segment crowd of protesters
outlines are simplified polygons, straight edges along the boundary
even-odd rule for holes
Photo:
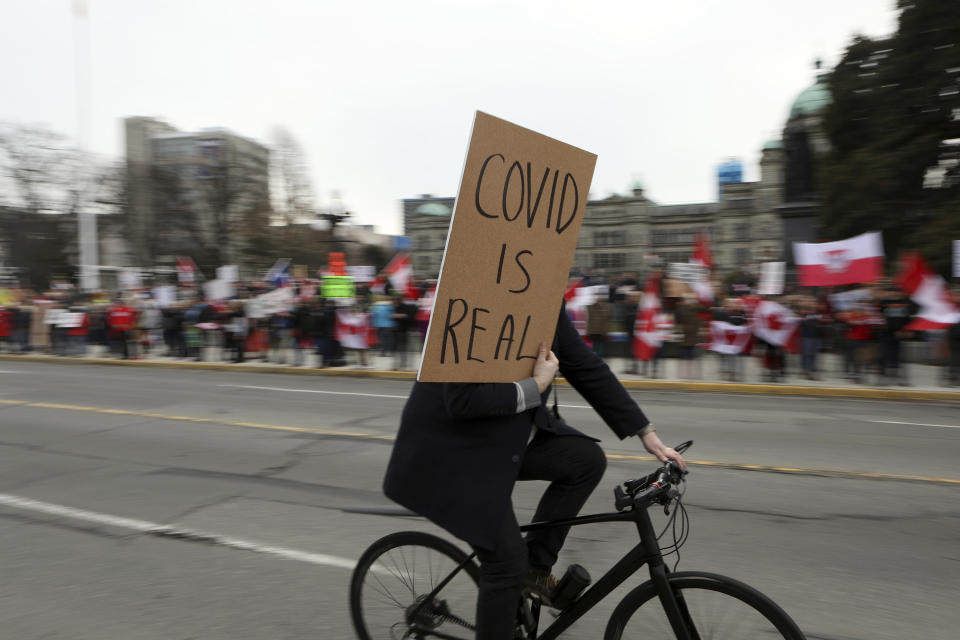
[[[421,282],[417,301],[389,290],[382,295],[358,285],[356,297],[348,302],[308,294],[297,285],[291,287],[290,305],[266,313],[253,311],[258,289],[239,287],[236,299],[206,302],[191,288],[180,288],[175,300],[162,305],[149,291],[80,295],[69,289],[37,293],[17,291],[16,301],[0,304],[0,352],[21,353],[36,352],[63,356],[104,355],[127,359],[150,357],[241,362],[252,358],[293,366],[369,366],[368,353],[390,358],[393,370],[415,366],[427,330],[432,292],[429,283]],[[838,290],[823,288],[790,291],[773,299],[792,312],[798,330],[790,346],[752,338],[741,353],[714,353],[710,351],[711,323],[723,322],[735,327],[749,325],[759,297],[747,285],[732,285],[711,302],[699,301],[690,288],[663,279],[658,286],[658,324],[663,341],[653,353],[639,358],[635,343],[635,331],[644,285],[633,273],[610,279],[584,277],[577,284],[594,292],[588,304],[578,306],[568,297],[567,308],[584,337],[600,357],[622,360],[620,373],[663,378],[665,359],[677,360],[676,378],[702,379],[702,359],[716,356],[719,375],[730,381],[745,381],[744,358],[754,357],[761,366],[763,382],[782,382],[788,374],[815,381],[822,376],[840,377],[854,383],[910,385],[904,349],[908,342],[918,343],[921,362],[941,365],[943,385],[960,386],[960,323],[942,331],[910,332],[905,330],[915,311],[908,297],[892,285],[866,285]],[[824,354],[835,354],[826,368]]]

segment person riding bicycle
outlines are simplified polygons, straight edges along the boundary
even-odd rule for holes
[[[575,517],[603,476],[607,460],[597,440],[573,428],[546,405],[554,377],[558,371],[590,404],[618,437],[639,436],[645,449],[661,461],[673,460],[685,467],[683,456],[662,443],[650,422],[605,363],[581,339],[562,306],[551,347],[541,342],[532,377],[508,383],[415,383],[405,407],[383,484],[385,496],[421,515],[472,546],[480,562],[476,639],[503,640],[513,637],[517,607],[525,588],[550,606],[557,579],[551,574],[569,527],[560,527],[531,532],[523,539],[512,505],[511,495],[516,480],[545,480],[551,482],[536,508],[534,522]]]

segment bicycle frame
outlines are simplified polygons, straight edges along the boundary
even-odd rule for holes
[[[640,569],[645,564],[649,565],[650,576],[667,617],[678,640],[692,640],[688,628],[689,616],[684,602],[676,597],[667,580],[669,571],[664,562],[650,516],[646,509],[635,509],[625,512],[615,512],[582,516],[568,519],[531,523],[520,527],[521,532],[525,532],[559,527],[611,522],[635,522],[641,541],[593,584],[568,608],[564,610],[540,635],[536,636],[536,640],[553,640]],[[411,619],[426,602],[431,601],[467,563],[473,561],[474,553],[439,584],[411,614]],[[447,640],[460,640],[454,637],[415,627],[413,630]]]

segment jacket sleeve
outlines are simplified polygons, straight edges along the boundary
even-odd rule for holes
[[[608,426],[622,439],[635,434],[650,422],[636,403],[627,392],[605,362],[586,345],[569,319],[563,305],[559,317],[555,347],[555,352],[560,364],[560,373],[584,398],[597,412]]]
[[[512,382],[505,383],[443,383],[443,401],[445,410],[449,418],[457,420],[501,416],[509,416],[517,413],[518,403],[518,397],[517,386]]]

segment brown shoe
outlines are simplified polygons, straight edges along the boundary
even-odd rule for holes
[[[553,601],[558,583],[557,578],[552,575],[549,571],[531,569],[528,573],[525,582],[525,588],[531,594],[539,598],[542,603],[548,606],[552,606]]]

